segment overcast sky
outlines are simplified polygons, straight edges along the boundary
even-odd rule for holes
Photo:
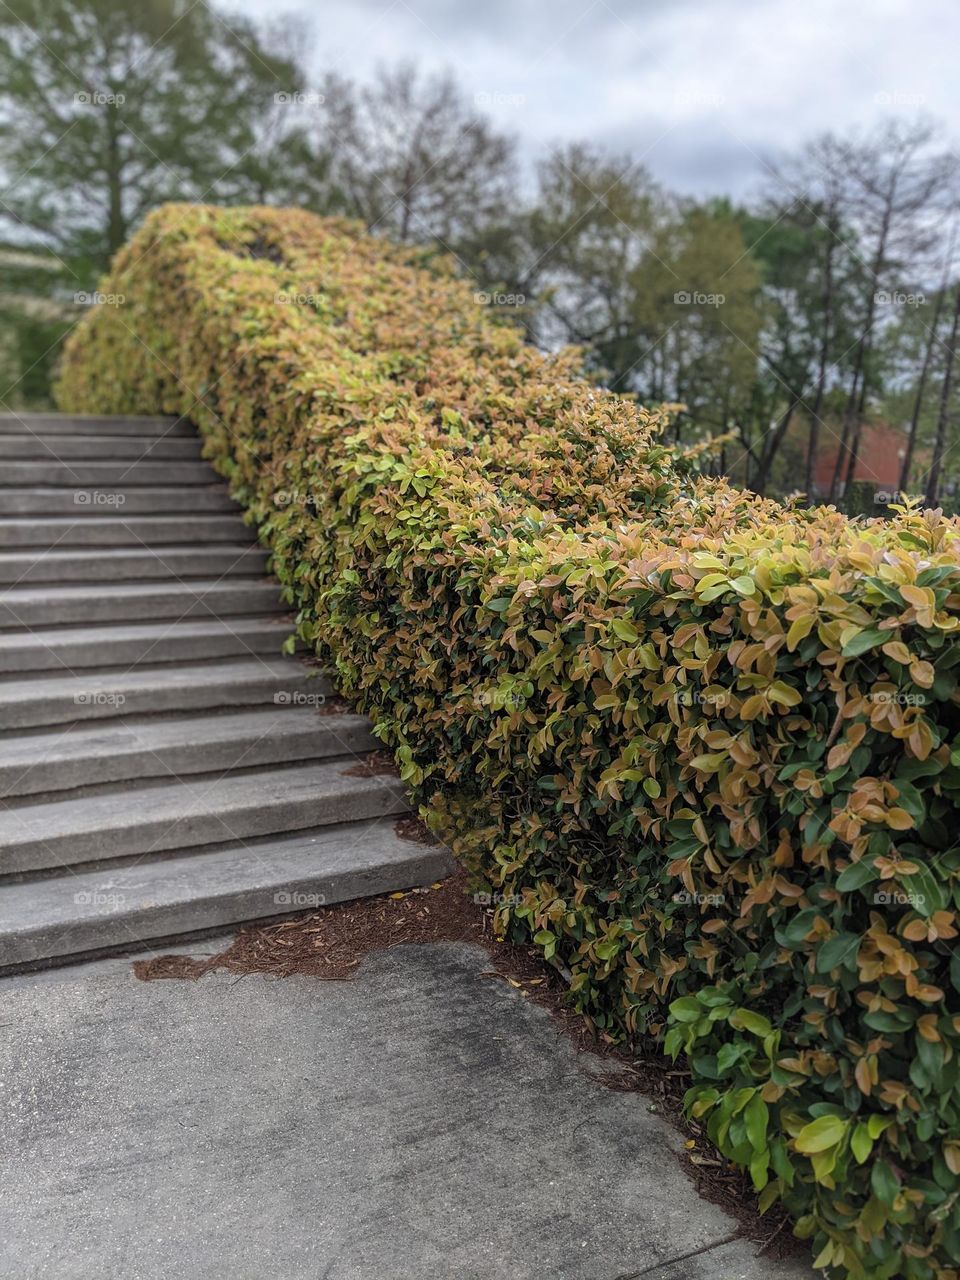
[[[380,63],[413,58],[427,69],[453,69],[465,92],[519,140],[528,159],[550,141],[586,138],[641,158],[658,179],[681,192],[746,194],[758,185],[764,162],[821,130],[867,126],[893,114],[934,116],[944,122],[946,134],[956,140],[960,131],[960,78],[955,65],[960,39],[960,4],[953,0],[644,0],[225,0],[231,10],[272,21],[286,11],[308,20],[313,30],[318,93],[324,65],[364,80]]]

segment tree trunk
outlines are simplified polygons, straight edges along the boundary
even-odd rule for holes
[[[842,467],[847,448],[851,425],[851,407],[856,401],[856,396],[859,374],[859,369],[855,368],[853,381],[843,419],[842,434],[836,458],[828,496],[830,504],[836,501]]]
[[[824,264],[824,279],[823,302],[824,324],[819,356],[817,381],[814,405],[811,414],[804,487],[808,503],[812,500],[812,491],[819,441],[820,418],[825,391],[826,371],[828,366],[833,314],[833,259],[836,243],[833,216],[828,222],[827,249]]]
[[[889,236],[896,182],[892,180],[880,230],[876,252],[871,270],[872,286],[867,311],[866,325],[858,344],[857,357],[857,370],[860,380],[860,392],[854,406],[853,421],[853,432],[844,484],[845,490],[854,479],[859,453],[862,425],[867,393],[867,355],[870,349],[870,342],[877,301],[877,287],[885,261],[886,247]]]
[[[912,411],[907,443],[899,479],[899,488],[902,493],[907,491],[924,395],[926,383],[931,363],[944,297],[946,291],[944,286],[938,295],[925,349]]]
[[[789,428],[795,411],[802,401],[802,393],[793,393],[789,404],[775,429],[768,433],[769,443],[763,448],[758,468],[757,482],[754,488],[759,495],[764,495],[773,461]]]
[[[933,507],[937,502],[949,415],[949,405],[952,386],[952,377],[957,338],[960,325],[960,284],[956,289],[951,330],[946,356],[946,362],[939,409],[934,450],[930,471],[928,475],[924,501],[927,507]]]
[[[932,362],[934,347],[937,340],[937,332],[948,287],[949,272],[953,256],[956,228],[955,222],[951,230],[940,288],[937,296],[932,322],[930,326],[915,398],[908,435],[908,440],[899,481],[900,492],[907,492],[915,447],[926,382]]]
[[[110,257],[124,244],[127,237],[127,230],[123,210],[121,171],[122,167],[120,153],[117,107],[111,105],[103,108],[106,116],[107,140],[108,218],[107,239]]]

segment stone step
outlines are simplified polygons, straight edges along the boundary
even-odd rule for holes
[[[247,660],[135,668],[131,670],[93,671],[79,674],[37,676],[31,679],[6,679],[0,682],[0,722],[7,731],[83,721],[171,712],[192,712],[215,708],[228,709],[259,704],[306,705],[300,701],[311,696],[318,702],[330,694],[330,684],[303,663],[291,660],[266,660],[252,657]]]
[[[281,653],[293,627],[278,582],[266,576],[268,559],[202,452],[195,430],[185,419],[9,414],[0,415],[0,729],[0,901],[0,968],[23,966],[225,926],[432,880],[451,869],[445,850],[399,839],[393,818],[408,811],[400,779],[365,764],[376,743],[368,720],[328,704],[332,687],[316,667]]]
[[[240,543],[251,538],[251,531],[238,515],[205,515],[109,516],[100,514],[75,518],[0,518],[0,548],[31,548],[91,546],[129,546],[187,544],[205,545],[229,542]]]
[[[5,460],[0,470],[0,486],[9,487],[42,485],[70,489],[149,486],[208,485],[216,479],[216,474],[207,462],[133,460],[122,462],[75,461],[66,463],[51,459],[42,461]]]
[[[131,461],[141,459],[153,461],[186,460],[201,460],[201,443],[199,439],[178,435],[167,437],[159,435],[141,438],[129,436],[54,434],[25,431],[20,434],[0,433],[0,460],[15,459],[49,462],[70,462],[78,458],[89,462],[127,459]]]
[[[189,853],[157,861],[0,886],[0,968],[28,965],[93,951],[134,948],[146,942],[188,932],[206,931],[361,897],[425,885],[452,873],[452,861],[444,848],[399,838],[392,823],[374,820],[325,827]]]
[[[46,627],[60,624],[158,620],[275,613],[281,609],[279,586],[271,579],[230,579],[226,581],[201,579],[178,583],[146,583],[81,586],[16,587],[0,591],[0,628],[23,627]]]
[[[265,655],[279,658],[283,643],[291,633],[292,622],[280,616],[267,615],[250,618],[209,618],[193,621],[172,621],[114,626],[105,625],[2,632],[0,636],[0,673],[49,671],[62,674],[77,670],[203,660],[214,658]]]
[[[187,418],[170,416],[85,415],[50,413],[22,413],[0,412],[0,434],[22,434],[25,430],[40,433],[46,432],[54,434],[131,436],[139,438],[176,435],[196,438],[196,428]]]
[[[170,779],[187,775],[371,752],[377,745],[366,718],[349,713],[320,714],[315,705],[305,706],[292,700],[286,703],[216,714],[159,715],[61,727],[48,732],[0,737],[0,797],[10,798],[153,778]]]
[[[125,487],[121,485],[97,487],[79,485],[68,488],[51,488],[44,480],[33,486],[9,487],[0,486],[0,516],[69,517],[76,520],[87,518],[101,519],[105,516],[127,518],[135,514],[170,515],[180,512],[192,516],[206,512],[239,514],[239,508],[230,497],[224,484],[218,483],[188,488],[156,486],[150,487]]]
[[[134,548],[85,550],[75,549],[20,552],[0,552],[0,584],[61,583],[139,581],[154,579],[211,578],[265,575],[269,556],[262,548],[248,542],[240,545],[204,546],[155,546]]]
[[[401,782],[393,775],[357,775],[355,762],[350,758],[268,770],[194,776],[162,785],[132,788],[123,787],[79,797],[36,804],[6,804],[0,807],[0,874],[76,866],[93,861],[132,857],[225,842],[242,842],[253,837],[404,813],[407,807]]]

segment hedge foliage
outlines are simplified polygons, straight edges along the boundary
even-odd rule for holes
[[[289,211],[165,206],[118,257],[104,292],[125,294],[127,305],[92,313],[68,344],[59,401],[69,411],[187,413],[200,425],[207,452],[268,543],[303,635],[374,718],[435,829],[503,895],[499,923],[569,969],[576,1003],[608,1037],[652,1033],[688,1057],[695,1081],[687,1102],[722,1151],[749,1170],[765,1202],[781,1197],[833,1276],[954,1280],[960,1275],[960,956],[956,955],[958,883],[960,528],[938,514],[899,508],[889,521],[851,522],[832,510],[788,509],[700,477],[660,442],[661,418],[579,379],[575,354],[541,355],[481,305],[447,267],[363,236],[354,226]]]

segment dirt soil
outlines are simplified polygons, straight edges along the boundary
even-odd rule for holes
[[[566,982],[535,948],[510,944],[494,935],[492,908],[474,900],[467,887],[467,875],[462,871],[429,887],[347,902],[285,919],[242,928],[225,950],[212,956],[164,955],[133,962],[134,974],[144,982],[168,979],[196,980],[215,969],[239,975],[262,974],[279,979],[301,975],[323,980],[348,981],[369,953],[403,944],[474,943],[486,948],[492,963],[484,978],[505,982],[546,1010],[580,1053],[597,1055],[604,1060],[604,1071],[588,1073],[606,1088],[639,1093],[648,1100],[648,1109],[662,1113],[684,1136],[681,1164],[703,1197],[725,1209],[738,1222],[741,1235],[759,1244],[758,1255],[808,1257],[808,1247],[791,1236],[788,1216],[776,1205],[761,1217],[750,1181],[712,1148],[702,1126],[682,1115],[682,1097],[691,1082],[688,1073],[663,1056],[652,1042],[623,1047],[609,1045],[595,1035],[589,1022],[566,1003]],[[416,818],[403,818],[395,826],[402,837],[430,842],[430,836]],[[369,763],[379,773],[379,760]]]

